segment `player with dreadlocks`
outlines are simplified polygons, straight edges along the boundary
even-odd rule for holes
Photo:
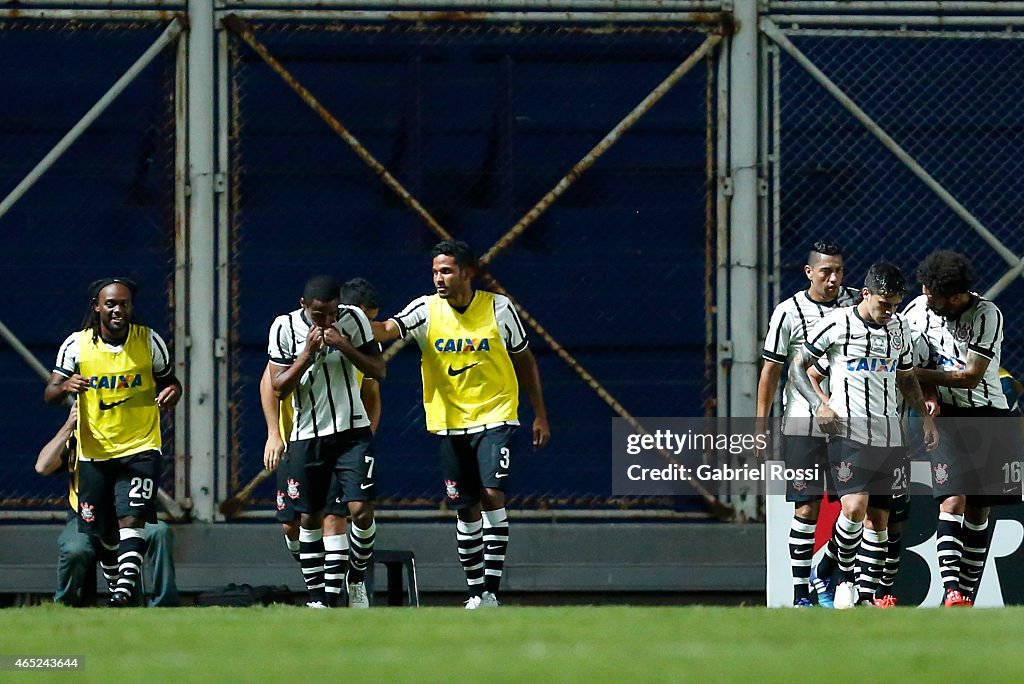
[[[183,387],[174,375],[166,344],[157,332],[134,322],[134,299],[139,288],[127,278],[104,278],[91,283],[89,308],[82,329],[69,335],[61,346],[43,397],[47,403],[60,403],[73,394],[78,400],[76,435],[79,478],[79,531],[101,538],[101,565],[112,591],[110,606],[132,606],[144,551],[143,527],[147,521],[155,522],[156,489],[161,469],[161,447],[160,410],[173,408],[181,397]]]

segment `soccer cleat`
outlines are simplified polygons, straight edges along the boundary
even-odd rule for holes
[[[349,601],[350,608],[362,609],[366,609],[370,608],[370,602],[364,582],[348,583]]]
[[[795,601],[792,607],[799,608],[812,608],[814,605],[808,597],[802,597]]]
[[[872,599],[865,598],[858,601],[854,606],[861,607],[867,607],[872,608],[877,607]]]
[[[818,607],[827,608],[834,608],[834,599],[835,587],[831,578],[821,578],[817,576],[817,568],[812,566],[810,578],[810,585],[815,595]]]
[[[318,609],[326,609],[327,607],[323,602],[319,601],[310,601],[305,604],[307,608]]]
[[[943,605],[948,608],[953,607],[972,607],[972,601],[966,597],[958,590],[950,589],[946,593]]]
[[[854,582],[846,581],[838,584],[835,590],[833,598],[833,607],[840,610],[852,608],[857,605],[858,597],[858,592]]]
[[[465,610],[475,610],[481,607],[481,596],[471,596],[465,603]]]
[[[496,608],[502,606],[493,592],[485,591],[480,597],[480,608]]]
[[[132,607],[132,597],[128,594],[124,592],[115,592],[110,598],[107,603],[108,607],[117,608]]]
[[[873,602],[873,606],[880,608],[892,608],[896,606],[898,600],[893,595],[889,594],[881,597],[876,597]]]

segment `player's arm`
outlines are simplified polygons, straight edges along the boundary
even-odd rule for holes
[[[919,383],[925,383],[933,385],[964,389],[976,389],[981,382],[989,366],[991,359],[973,351],[969,351],[967,362],[964,369],[947,371],[935,369],[918,368],[914,369],[914,373]]]
[[[550,439],[550,429],[543,395],[539,369],[533,354],[529,348],[525,348],[520,351],[509,353],[514,367],[519,385],[526,393],[533,408],[535,416],[532,428],[532,443],[535,448],[540,448],[547,444]]]
[[[375,341],[383,343],[392,341],[402,336],[401,329],[398,323],[393,319],[387,319],[384,321],[372,321],[370,323]]]
[[[756,416],[760,418],[767,418],[770,414],[784,365],[773,361],[764,360],[760,373],[757,391]]]
[[[316,326],[311,326],[303,349],[296,357],[278,362],[271,358],[271,381],[274,394],[278,400],[282,400],[294,391],[299,384],[303,374],[313,364],[316,354],[324,347],[324,330]]]
[[[52,371],[44,392],[44,401],[49,404],[57,404],[62,402],[70,395],[77,395],[86,392],[90,386],[90,381],[77,373],[67,376],[56,371]]]
[[[386,364],[381,354],[379,342],[374,341],[370,322],[362,310],[352,307],[342,307],[340,320],[324,330],[324,341],[328,346],[338,349],[366,377],[383,380],[386,376]]]
[[[174,375],[169,353],[165,343],[160,335],[154,330],[150,330],[150,339],[151,355],[153,363],[153,371],[157,390],[156,403],[161,409],[171,409],[177,404],[183,392],[181,383]]]
[[[380,384],[371,378],[364,378],[360,390],[361,399],[371,424],[370,425],[371,432],[376,433],[380,422],[382,411],[382,404],[380,388]]]
[[[267,438],[264,450],[264,467],[269,470],[275,469],[279,463],[285,451],[285,445],[280,432],[280,402],[274,394],[271,379],[271,365],[268,363],[261,377],[259,386],[260,402],[267,429]]]
[[[820,384],[821,374],[811,368],[817,358],[805,347],[800,350],[790,367],[788,376],[789,380],[808,403],[814,413],[821,404],[827,404],[828,398],[821,389]],[[816,375],[816,381],[812,381],[810,374],[813,370]]]
[[[68,418],[60,429],[40,451],[35,462],[35,472],[41,475],[47,476],[54,473],[66,464],[67,450],[67,444],[76,428],[77,422],[77,403],[71,405]]]
[[[172,408],[177,404],[183,393],[183,389],[181,383],[172,372],[162,377],[156,377],[156,385],[158,392],[156,399],[157,405],[163,409],[168,409]]]
[[[901,370],[897,368],[896,377],[899,390],[910,408],[923,418],[924,443],[928,451],[933,450],[938,444],[939,438],[933,416],[927,409],[923,393],[914,369]]]

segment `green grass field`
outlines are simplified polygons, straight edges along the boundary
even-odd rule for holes
[[[72,609],[48,605],[0,612],[0,655],[84,655],[85,671],[17,676],[102,682],[161,681],[262,681],[295,684],[318,681],[423,682],[711,682],[878,681],[1019,682],[1024,674],[1024,609],[799,611],[741,607],[606,607],[506,608],[472,612],[449,608],[312,611],[304,608],[280,606],[247,609],[199,608],[134,610]],[[15,681],[10,673],[0,673],[0,681]],[[851,663],[845,674],[837,663]]]

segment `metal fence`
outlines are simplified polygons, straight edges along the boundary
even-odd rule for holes
[[[860,28],[828,26],[795,28],[768,23],[773,139],[774,258],[779,275],[777,297],[807,286],[800,271],[810,242],[827,235],[843,244],[847,253],[847,284],[858,287],[869,264],[882,258],[895,262],[910,276],[921,259],[935,249],[954,249],[970,256],[977,274],[977,290],[993,298],[1005,312],[1004,366],[1018,374],[1024,372],[1024,319],[1015,314],[1024,292],[1018,264],[1024,252],[1024,207],[1014,200],[1024,162],[1018,96],[1024,89],[1024,37],[991,19],[989,25],[966,31],[895,27]]]
[[[0,265],[10,297],[0,311],[6,334],[0,349],[0,389],[5,397],[0,426],[7,453],[0,463],[0,509],[66,509],[67,484],[65,477],[40,478],[32,471],[35,455],[64,422],[65,410],[42,406],[42,390],[64,336],[79,328],[89,300],[87,283],[106,274],[134,277],[141,285],[137,314],[141,321],[157,329],[174,349],[175,176],[177,148],[176,101],[179,24],[166,20],[0,19],[0,81],[4,102],[0,115],[0,222],[3,235]],[[174,454],[174,422],[164,422],[166,443]],[[174,491],[174,468],[167,470],[162,487]]]
[[[511,506],[525,508],[656,507],[701,512],[702,500],[624,500],[611,497],[608,440],[613,415],[700,415],[713,406],[713,340],[708,339],[714,236],[712,209],[716,27],[692,23],[602,24],[543,21],[360,21],[316,22],[252,21],[233,18],[224,23],[230,29],[232,242],[231,490],[259,472],[265,431],[256,389],[266,358],[267,330],[274,315],[295,308],[304,279],[318,272],[370,278],[384,294],[383,316],[430,289],[428,248],[449,235],[469,241],[489,266],[486,287],[512,295],[529,329],[540,364],[555,437],[544,453],[522,454]],[[436,443],[424,432],[417,353],[407,349],[393,357],[384,387],[384,418],[377,436],[386,506],[438,509]],[[270,507],[272,487],[258,489],[253,505]]]

